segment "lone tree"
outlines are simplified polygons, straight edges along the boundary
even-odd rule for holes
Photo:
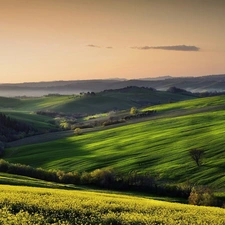
[[[132,107],[130,110],[130,114],[132,115],[136,115],[138,113],[138,109],[136,107]]]
[[[202,162],[202,159],[204,154],[204,150],[200,149],[198,149],[194,148],[196,149],[191,149],[190,148],[189,153],[191,157],[196,163],[198,167],[201,166]]]

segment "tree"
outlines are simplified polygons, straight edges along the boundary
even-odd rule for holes
[[[130,110],[130,114],[132,115],[136,115],[138,113],[138,109],[136,107],[132,107]]]
[[[4,143],[0,141],[0,156],[2,156],[4,152]]]
[[[81,128],[76,128],[74,131],[75,134],[77,135],[81,135],[82,133],[82,132]]]
[[[212,206],[215,204],[215,198],[213,194],[212,190],[207,187],[199,186],[201,187],[193,187],[189,197],[188,200],[189,204],[195,205]]]
[[[204,154],[204,150],[200,149],[198,149],[194,148],[196,149],[191,149],[190,148],[189,153],[191,157],[196,163],[198,167],[201,166],[202,162],[202,159]]]

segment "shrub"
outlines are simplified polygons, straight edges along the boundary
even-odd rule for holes
[[[7,172],[9,167],[9,163],[6,161],[2,159],[0,159],[0,172]]]
[[[86,172],[83,172],[81,175],[80,180],[81,184],[90,184],[91,182],[91,177],[90,173]]]
[[[3,155],[4,151],[4,143],[0,141],[0,157]]]
[[[82,133],[82,132],[81,128],[76,128],[74,131],[75,134],[77,135],[81,135]]]
[[[98,169],[94,170],[94,171],[90,173],[91,177],[91,181],[93,184],[102,186],[108,188],[112,185],[114,184],[115,176],[113,170],[109,169]]]
[[[215,198],[211,189],[207,187],[203,187],[202,186],[198,187],[193,187],[189,197],[188,200],[189,204],[203,206],[211,206],[215,205]]]
[[[80,180],[80,178],[79,174],[75,172],[75,173],[70,172],[66,173],[62,172],[64,171],[60,171],[58,172],[57,173],[57,174],[61,183],[68,184],[79,184]]]
[[[136,115],[138,113],[138,109],[136,107],[132,107],[130,110],[130,114],[132,115]]]

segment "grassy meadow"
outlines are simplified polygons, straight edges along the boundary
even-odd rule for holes
[[[210,111],[216,111],[220,109],[225,109],[225,97],[223,94],[222,96],[218,96],[201,98],[183,101],[178,102],[174,103],[159,105],[148,107],[147,107],[142,111],[149,110],[156,110],[160,112],[176,112],[187,111],[191,114],[192,111],[190,110],[195,110],[194,113],[200,112],[203,111],[207,112]]]
[[[140,197],[136,197],[118,194],[99,193],[95,192],[81,191],[72,191],[30,187],[1,185],[0,188],[0,223],[4,225],[23,224],[96,224],[100,224],[104,225],[113,224],[123,225],[130,224],[136,225],[145,224],[200,224],[221,225],[225,223],[225,209],[210,207],[193,206],[176,203],[171,203],[153,200]]]
[[[145,88],[141,88],[133,87],[125,91],[115,90],[97,93],[93,96],[94,95],[90,95],[52,96],[37,97],[21,98],[10,98],[0,97],[0,110],[11,110],[32,112],[39,111],[50,111],[66,113],[71,114],[87,114],[89,115],[107,112],[117,109],[117,110],[128,109],[134,106],[139,107],[143,104],[152,104],[167,103],[171,101],[179,101],[196,98],[192,96],[172,93],[164,91],[152,91]]]
[[[41,167],[45,169],[54,169],[66,171],[90,171],[100,168],[109,167],[121,172],[128,173],[132,171],[136,171],[140,173],[144,173],[148,172],[161,180],[179,183],[180,182],[190,181],[194,184],[206,184],[217,188],[221,188],[225,186],[224,165],[225,150],[224,152],[225,141],[224,137],[225,131],[225,112],[223,109],[225,101],[225,96],[205,98],[176,103],[167,104],[148,108],[149,109],[156,109],[158,112],[167,110],[164,116],[157,118],[152,118],[144,122],[135,123],[102,131],[98,131],[62,139],[52,142],[30,145],[7,149],[4,158],[6,160],[13,163],[20,163],[30,165],[34,167]],[[194,161],[189,156],[188,150],[194,148],[199,148],[204,150],[203,166],[197,167]],[[184,115],[167,117],[168,111],[173,112],[174,108],[180,111],[199,109],[199,111]]]

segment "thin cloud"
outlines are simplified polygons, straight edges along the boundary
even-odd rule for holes
[[[88,45],[87,46],[87,47],[98,48],[99,48],[101,47],[96,45],[90,44]]]
[[[109,49],[112,49],[114,47],[111,46],[109,46],[105,48]]]
[[[179,45],[176,45],[172,46],[151,46],[131,47],[132,49],[145,50],[157,49],[158,50],[164,50],[179,51],[199,51],[200,49],[199,47],[195,46]]]

